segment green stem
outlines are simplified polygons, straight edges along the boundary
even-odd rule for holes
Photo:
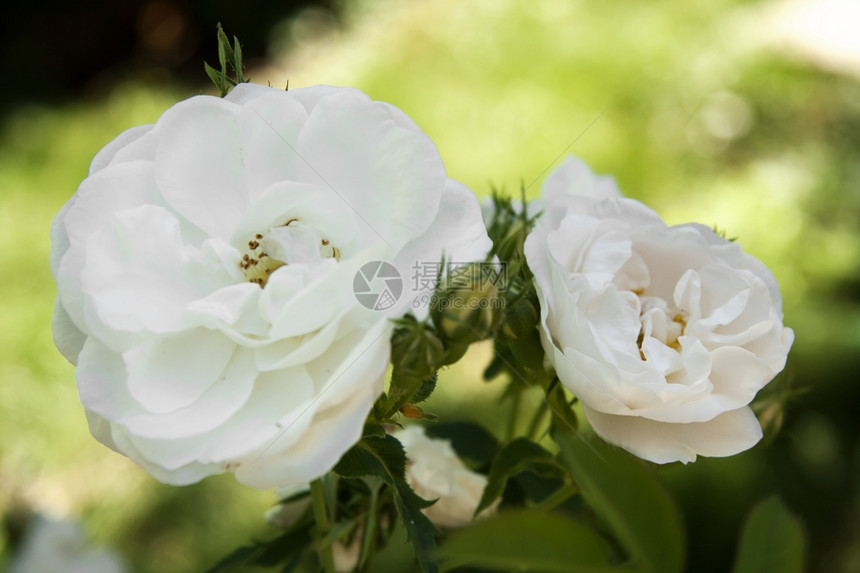
[[[327,511],[325,497],[325,492],[322,479],[318,479],[311,482],[310,486],[311,492],[313,512],[317,526],[317,539],[319,556],[323,569],[325,573],[336,573],[331,545],[322,548],[320,543],[326,536],[330,529],[330,523]]]
[[[548,402],[544,399],[539,405],[530,423],[526,436],[530,440],[535,440],[540,424],[544,417],[548,409]]]
[[[562,425],[571,431],[575,430],[578,426],[577,418],[565,393],[563,387],[553,381],[546,393],[546,398],[549,407],[553,415],[553,423]]]
[[[511,413],[509,417],[506,435],[506,440],[511,441],[516,434],[516,430],[519,413],[522,391],[515,391],[511,397]]]
[[[364,566],[371,557],[371,553],[374,548],[374,542],[376,534],[376,528],[378,504],[379,487],[370,487],[371,496],[367,519],[365,523],[365,529],[363,535],[362,544],[359,562],[359,570],[365,570]]]
[[[552,494],[536,505],[535,509],[539,511],[549,511],[556,507],[571,497],[579,491],[577,486],[570,484],[566,484],[557,490]]]

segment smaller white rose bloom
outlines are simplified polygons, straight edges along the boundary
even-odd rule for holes
[[[582,162],[573,158],[549,177],[540,207],[543,213],[525,244],[525,253],[534,277],[541,308],[540,332],[543,347],[561,382],[581,400],[585,414],[598,436],[641,457],[658,463],[695,461],[697,455],[725,457],[749,449],[761,439],[762,430],[749,405],[758,391],[783,369],[795,333],[783,325],[782,302],[777,280],[763,264],[705,226],[694,223],[668,227],[655,212],[636,200],[621,197],[611,180],[595,177]]]
[[[441,527],[452,528],[465,526],[472,521],[487,482],[486,477],[467,468],[454,451],[449,441],[427,437],[422,426],[411,425],[392,434],[403,444],[407,458],[406,480],[416,493],[423,498],[429,500],[438,499],[433,505],[423,510],[426,516],[435,524]],[[480,513],[479,518],[494,513],[497,503]]]
[[[124,573],[127,569],[126,563],[118,554],[108,548],[95,548],[87,547],[83,529],[79,523],[67,520],[55,520],[40,516],[34,516],[29,521],[21,547],[13,557],[9,565],[9,573]]]

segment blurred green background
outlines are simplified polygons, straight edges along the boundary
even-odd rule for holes
[[[786,370],[761,398],[785,404],[766,412],[781,430],[744,455],[661,468],[662,477],[678,498],[689,529],[689,571],[726,571],[733,561],[740,522],[754,503],[775,491],[805,524],[810,571],[860,571],[860,104],[860,48],[833,46],[860,16],[850,0],[797,3],[718,0],[613,1],[520,0],[369,0],[319,3],[290,11],[255,14],[232,7],[235,23],[209,5],[209,13],[246,43],[252,81],[295,87],[319,83],[355,86],[408,112],[436,143],[451,175],[484,196],[493,185],[515,193],[523,182],[534,197],[547,170],[565,149],[586,159],[598,173],[613,174],[626,194],[649,203],[670,223],[697,221],[722,229],[772,269],[783,288],[785,319],[798,335]],[[25,509],[83,520],[94,544],[118,547],[135,571],[200,571],[239,543],[271,534],[261,519],[275,494],[250,490],[224,475],[187,488],[166,487],[89,437],[70,367],[53,347],[49,323],[55,290],[48,266],[50,220],[85,176],[91,156],[122,130],[155,120],[172,103],[198,93],[213,93],[197,58],[213,54],[184,48],[194,4],[161,0],[142,3],[137,16],[156,5],[150,28],[136,26],[140,39],[162,24],[164,58],[132,58],[114,63],[109,71],[66,85],[65,100],[7,82],[4,91],[17,91],[16,103],[4,107],[0,129],[0,512],[10,525],[0,539],[0,568],[11,552],[17,516]],[[474,400],[492,404],[502,388],[479,381],[491,350],[479,346],[446,374],[430,409],[446,418],[475,417],[498,430],[505,423],[495,408],[474,408]],[[196,41],[216,46],[212,34]]]

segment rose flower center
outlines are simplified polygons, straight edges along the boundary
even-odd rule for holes
[[[318,231],[298,218],[293,217],[285,220],[282,224],[274,225],[264,232],[255,234],[247,243],[247,250],[238,264],[247,280],[264,288],[271,273],[283,266],[299,263],[310,264],[316,263],[326,258],[333,258],[339,262],[341,254],[339,248],[331,245],[329,240],[320,236]]]
[[[681,348],[678,338],[684,334],[687,323],[682,310],[670,307],[666,300],[660,297],[650,296],[642,296],[641,292],[634,291],[639,296],[641,304],[640,311],[640,318],[641,328],[637,340],[641,359],[646,361],[646,356],[642,349],[644,341],[648,338],[653,338],[679,353]]]

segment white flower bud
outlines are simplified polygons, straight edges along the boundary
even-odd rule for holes
[[[449,441],[427,437],[422,427],[417,425],[411,425],[393,434],[404,446],[407,457],[406,480],[419,496],[429,500],[438,499],[435,504],[423,510],[425,514],[437,526],[449,528],[462,527],[472,521],[487,482],[486,477],[467,468],[453,450]],[[490,515],[495,512],[498,502],[482,512],[479,517]]]

